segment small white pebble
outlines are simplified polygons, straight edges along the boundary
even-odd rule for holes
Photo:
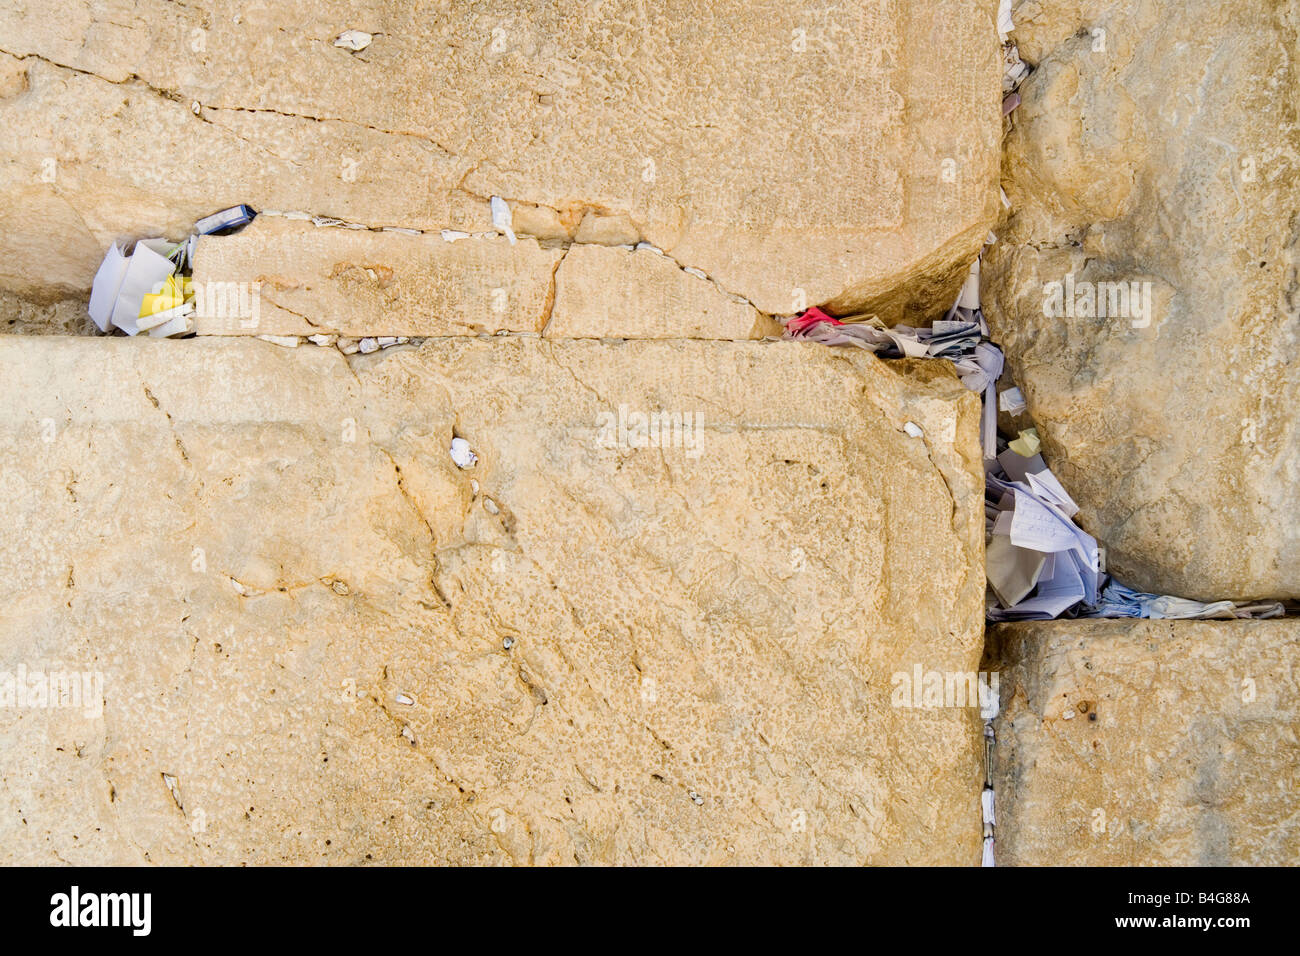
[[[350,589],[345,582],[336,580],[331,585],[332,590],[339,595],[346,595],[350,593]]]
[[[922,428],[914,422],[908,421],[902,426],[905,433],[912,437],[917,438],[921,437],[924,433]]]
[[[246,597],[250,592],[243,584],[234,578],[229,578],[233,589],[239,594]]]
[[[483,500],[483,506],[486,511],[493,515],[499,514],[499,507],[491,497],[485,497]]]
[[[395,702],[402,705],[410,706],[415,703],[414,698],[407,694],[403,693],[399,693],[395,695]]]
[[[367,48],[373,40],[373,35],[362,31],[349,29],[343,32],[334,41],[334,45],[352,52],[359,52]]]
[[[707,274],[698,268],[688,266],[683,268],[684,272],[702,279],[707,279],[709,278]]]
[[[359,343],[355,340],[340,340],[337,344],[338,349],[345,355],[357,354],[359,351]]]
[[[663,252],[661,248],[644,240],[637,243],[634,247],[635,250],[640,251],[649,251],[662,256]]]
[[[1067,707],[1062,714],[1062,720],[1069,720],[1073,719],[1075,715],[1075,710],[1071,707]]]
[[[507,636],[503,640],[503,645],[504,649],[509,650],[514,646],[515,642],[515,638]]]
[[[369,354],[379,350],[379,346],[375,338],[369,337],[360,339],[359,346],[359,351],[363,354]]]
[[[327,346],[334,345],[338,337],[336,336],[324,334],[316,334],[308,337],[308,341],[318,346]]]
[[[479,491],[480,486],[477,480],[471,477],[470,484],[472,494],[477,495]]]
[[[296,348],[300,343],[299,337],[294,336],[258,335],[259,339],[284,347],[291,348]]]
[[[689,791],[689,796],[693,803],[697,805],[702,805],[704,801],[702,796],[693,790]]]
[[[409,726],[404,726],[401,732],[401,736],[405,737],[413,746],[416,742],[414,735]]]
[[[191,106],[191,110],[196,116],[201,114],[201,104],[197,100],[192,102]]]
[[[396,344],[406,344],[410,341],[409,337],[403,336],[397,336],[396,339]]]
[[[459,230],[443,229],[440,233],[442,240],[449,242],[454,242],[462,239],[466,239],[470,238],[470,234]]]
[[[386,336],[384,337],[378,337],[376,340],[378,344],[381,348],[386,348],[391,346],[397,344],[397,337]]]
[[[418,236],[424,234],[419,230],[401,227],[384,226],[381,231],[392,232],[407,235]]]
[[[453,461],[460,469],[472,468],[478,460],[477,456],[471,449],[469,444],[465,439],[457,437],[452,439],[450,450],[450,454]]]

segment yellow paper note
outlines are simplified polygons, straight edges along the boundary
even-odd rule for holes
[[[182,305],[186,299],[184,288],[175,273],[165,279],[161,284],[159,292],[146,294],[142,298],[139,318],[147,318],[160,312],[164,312]]]
[[[1039,453],[1041,443],[1036,428],[1031,427],[1020,432],[1018,438],[1009,443],[1009,448],[1017,454],[1028,459]]]

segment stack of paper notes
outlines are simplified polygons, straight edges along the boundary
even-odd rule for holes
[[[89,307],[90,316],[102,333],[115,327],[133,336],[145,332],[156,337],[183,335],[193,331],[194,294],[191,280],[181,272],[190,246],[189,240],[174,244],[163,239],[142,239],[137,242],[131,255],[127,257],[116,243],[111,246],[94,279]]]
[[[1103,578],[1097,541],[1071,520],[1079,509],[1037,453],[1028,458],[1009,447],[986,464],[986,567],[990,593],[989,619],[996,620],[1043,620],[1055,618],[1081,603],[1096,605]]]
[[[1106,574],[1095,539],[1072,521],[1079,508],[1037,453],[1038,435],[1031,429],[1022,432],[992,461],[986,463],[986,570],[989,588],[986,617],[994,621],[1043,620],[1060,617],[1109,618],[1194,619],[1268,618],[1284,615],[1284,606],[1278,602],[1221,601],[1206,603],[1173,596],[1135,591]],[[1036,451],[1030,457],[1023,454],[1028,447]]]
[[[178,243],[156,238],[138,240],[129,256],[115,243],[111,245],[94,278],[89,306],[90,316],[101,333],[117,328],[132,336],[145,332],[154,337],[171,337],[191,334],[194,330],[195,290],[190,278],[198,236],[233,231],[249,222],[258,214],[246,205],[237,205],[198,220],[193,234]]]

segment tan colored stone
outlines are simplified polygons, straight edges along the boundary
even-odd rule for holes
[[[0,190],[6,198],[0,242],[0,286],[38,299],[57,287],[59,294],[86,293],[109,242],[158,235],[180,238],[191,231],[196,218],[244,201],[259,209],[301,210],[374,226],[474,228],[462,206],[455,209],[447,193],[413,187],[434,177],[453,175],[451,161],[432,144],[418,138],[385,133],[345,122],[317,121],[264,112],[211,111],[195,117],[187,103],[170,100],[136,81],[115,84],[28,58],[29,92],[0,103]],[[29,19],[48,24],[56,18],[44,15]],[[54,182],[42,180],[52,168]],[[51,123],[51,116],[74,119]]]
[[[98,331],[87,314],[85,302],[79,298],[62,299],[42,304],[20,297],[12,293],[0,292],[0,332],[24,334],[98,335]]]
[[[626,215],[603,215],[589,210],[582,219],[575,236],[575,240],[580,243],[592,243],[613,246],[625,244],[634,245],[640,241],[640,235],[636,227]]]
[[[533,338],[448,338],[355,361],[313,346],[286,350],[251,338],[167,341],[6,337],[0,348],[0,483],[5,488],[0,567],[11,593],[0,610],[0,669],[100,674],[87,707],[0,707],[0,852],[5,862],[142,863],[973,863],[979,856],[980,735],[974,712],[894,710],[889,677],[914,665],[973,670],[979,657],[983,589],[977,402],[945,368],[791,343],[549,342]],[[702,412],[698,445],[604,446],[600,414],[637,411]],[[453,434],[469,441],[479,463],[462,472],[447,454]],[[905,419],[924,426],[924,440],[903,434]]]
[[[675,261],[649,250],[632,251],[608,247],[575,245],[569,250],[557,272],[555,306],[546,333],[549,338],[582,337],[747,339],[782,334],[779,324],[761,315],[751,306],[731,300],[710,281],[685,273]]]
[[[995,753],[998,864],[1042,866],[1293,865],[1300,851],[1296,796],[1300,786],[1300,622],[1289,620],[1260,622],[1078,621],[1002,625],[991,630],[990,648],[1003,665],[999,680],[1003,706]]]
[[[987,315],[1023,391],[1055,472],[1081,506],[1080,521],[1107,548],[1108,566],[1125,584],[1203,599],[1300,597],[1300,397],[1300,305],[1296,297],[1300,126],[1293,107],[1300,92],[1294,57],[1299,26],[1285,5],[1244,2],[1042,3],[1031,0],[1017,10],[1017,38],[1037,69],[1023,85],[1006,146],[1005,177],[1015,214],[985,259]],[[1051,284],[1072,274],[1076,282],[1149,282],[1152,311],[1100,318],[1044,314]]]
[[[572,238],[556,210],[552,208],[523,203],[515,203],[512,207],[513,229],[520,235],[531,236],[540,240],[551,239],[566,241]]]
[[[354,336],[375,335],[421,336],[522,331],[539,332],[545,325],[553,294],[553,274],[562,254],[560,249],[542,249],[536,241],[483,235],[449,242],[436,233],[423,235],[317,226],[312,223],[262,216],[233,236],[201,238],[195,256],[194,280],[198,288],[197,333],[303,335],[331,332]]]
[[[922,310],[945,306],[997,213],[1000,57],[993,22],[996,0],[787,4],[773,0],[676,0],[652,9],[631,0],[571,0],[523,8],[507,0],[464,5],[379,0],[361,11],[301,0],[251,6],[243,0],[200,0],[182,5],[158,0],[49,0],[38,11],[17,3],[0,10],[0,51],[25,59],[31,89],[0,102],[0,188],[21,200],[9,216],[20,229],[2,234],[0,261],[42,232],[68,237],[70,243],[45,269],[63,286],[84,291],[109,240],[158,232],[177,237],[199,216],[236,202],[384,225],[436,230],[484,214],[488,196],[553,208],[562,221],[591,208],[626,217],[644,237],[772,314],[823,301],[900,313],[908,297]],[[376,36],[367,50],[353,54],[331,43],[347,22]],[[3,287],[19,292],[50,282],[26,271],[0,277]],[[62,172],[56,185],[38,180],[42,158],[55,156]],[[935,69],[936,51],[961,69]]]

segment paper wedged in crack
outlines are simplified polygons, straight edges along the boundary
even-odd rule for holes
[[[90,673],[102,682],[76,707],[0,707],[0,844],[5,862],[144,863],[791,862],[974,863],[979,854],[980,733],[974,710],[892,708],[890,675],[923,667],[974,671],[980,652],[983,584],[977,401],[948,372],[794,344],[443,339],[348,364],[332,349],[283,349],[252,339],[201,339],[188,343],[14,337],[0,344],[0,469],[6,491],[0,567],[13,592],[0,613],[0,694],[5,673]],[[661,427],[643,448],[638,413],[699,414],[697,434]],[[448,453],[453,436],[469,442],[478,463],[461,470]],[[926,437],[907,437],[904,421],[919,422]]]
[[[1300,767],[1300,710],[1297,706],[1300,623],[1290,620],[1253,622],[1065,621],[1000,625],[989,632],[992,655],[1000,664],[1000,699],[994,785],[997,796],[997,855],[999,864],[1050,866],[1164,866],[1293,865],[1300,850],[1300,830],[1295,811],[1295,780]]]
[[[636,233],[719,280],[769,314],[799,311],[794,301],[903,309],[899,288],[916,286],[923,310],[943,307],[997,214],[1000,55],[993,21],[997,0],[871,0],[847,5],[813,0],[677,0],[648,7],[629,0],[570,0],[526,7],[503,0],[465,5],[384,0],[359,11],[301,0],[250,6],[240,0],[202,0],[182,5],[157,0],[50,0],[36,16],[20,5],[0,12],[0,57],[25,75],[0,105],[0,183],[17,198],[0,239],[0,260],[24,265],[0,274],[0,287],[37,294],[52,284],[73,295],[85,289],[108,242],[146,234],[180,235],[197,218],[235,203],[415,229],[483,228],[490,195],[554,210],[572,238],[583,222],[626,225],[589,234],[626,241]],[[333,45],[343,28],[373,34],[371,45],[356,53]],[[37,233],[67,237],[43,264],[30,250]],[[48,158],[56,160],[55,180],[41,180]],[[936,51],[961,69],[935,69]]]

